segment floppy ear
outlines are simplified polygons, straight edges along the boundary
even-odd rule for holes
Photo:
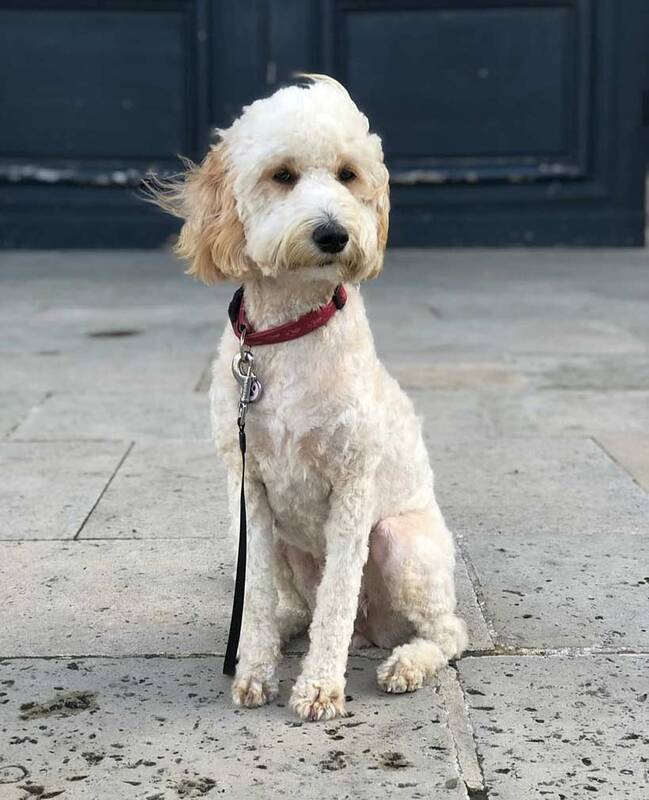
[[[390,209],[389,184],[387,180],[385,184],[381,189],[376,201],[377,223],[377,233],[379,249],[383,252],[386,248],[389,226],[389,213]]]
[[[146,188],[149,199],[167,211],[186,220],[173,251],[189,263],[186,273],[208,284],[221,279],[240,279],[250,271],[251,265],[245,254],[245,236],[243,226],[237,212],[233,186],[232,169],[229,163],[226,143],[222,141],[212,147],[200,165],[185,162],[188,168],[181,181],[150,181]]]
[[[379,189],[375,199],[375,209],[377,217],[377,258],[374,267],[368,275],[369,279],[376,277],[380,272],[382,268],[384,254],[388,236],[390,203],[389,194],[389,181],[386,169],[386,177],[385,182]]]

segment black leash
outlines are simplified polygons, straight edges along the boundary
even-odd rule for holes
[[[238,646],[239,644],[244,603],[247,548],[247,525],[245,495],[245,464],[246,450],[245,417],[240,414],[239,423],[239,443],[242,459],[242,468],[240,498],[240,522],[236,574],[231,620],[226,651],[223,664],[223,675],[234,676],[236,671]]]
[[[335,289],[331,301],[320,308],[305,314],[299,320],[259,332],[249,331],[243,310],[244,291],[242,286],[236,291],[228,308],[228,315],[239,341],[239,351],[234,357],[232,364],[233,376],[241,388],[238,416],[239,442],[242,459],[242,469],[240,499],[240,520],[238,550],[235,582],[231,620],[223,666],[223,674],[235,676],[244,605],[247,550],[247,522],[245,498],[245,474],[246,452],[245,420],[249,404],[258,401],[262,395],[263,389],[261,382],[254,373],[254,357],[250,349],[250,344],[266,344],[287,341],[306,334],[327,323],[333,314],[344,307],[348,296],[341,283]]]
[[[247,550],[247,523],[245,491],[246,441],[245,427],[246,417],[249,404],[258,400],[261,396],[263,389],[253,370],[254,357],[250,349],[246,349],[245,342],[246,331],[243,327],[240,338],[240,350],[233,360],[232,368],[235,379],[241,387],[237,422],[242,463],[240,498],[240,523],[237,562],[231,621],[223,667],[223,673],[233,677],[236,671],[237,659],[244,605]]]

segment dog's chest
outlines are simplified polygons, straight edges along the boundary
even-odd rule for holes
[[[276,468],[271,466],[269,473],[272,477],[266,484],[268,501],[272,509],[278,535],[286,542],[314,555],[319,556],[324,553],[324,527],[329,511],[329,488],[321,476],[311,470],[299,472],[295,469],[283,469],[279,463]]]
[[[350,304],[322,330],[296,340],[268,348],[254,348],[254,370],[264,388],[260,399],[250,405],[246,418],[247,454],[251,474],[258,475],[264,485],[279,535],[290,543],[315,555],[322,555],[324,548],[323,531],[330,510],[332,483],[340,474],[345,457],[345,445],[358,426],[358,415],[363,416],[368,394],[365,377],[374,360],[369,331],[362,335],[350,336],[343,331],[344,325],[353,322],[354,302],[359,298],[350,291]],[[238,350],[229,330],[227,332],[215,371],[211,394],[213,427],[217,443],[232,465],[238,462],[236,417],[239,389],[231,375],[231,360]]]
[[[320,426],[317,412],[312,415],[305,414],[302,402],[299,411],[289,401],[277,407],[275,413],[251,415],[247,426],[249,451],[261,476],[280,536],[288,542],[313,553],[319,553],[323,550],[322,531],[328,515],[331,485],[327,477],[336,455],[332,448],[331,436]]]

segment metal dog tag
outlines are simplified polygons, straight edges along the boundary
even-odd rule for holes
[[[254,358],[251,352],[243,350],[235,355],[232,362],[232,372],[235,379],[247,396],[241,398],[244,403],[253,403],[258,401],[262,395],[263,389],[261,382],[255,375],[253,370]]]

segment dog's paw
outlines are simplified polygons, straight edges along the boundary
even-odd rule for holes
[[[330,681],[307,681],[299,680],[293,688],[290,700],[290,706],[300,718],[309,721],[330,720],[336,717],[342,717],[346,716],[344,704],[344,688]]]
[[[261,679],[257,675],[249,673],[241,676],[238,673],[232,684],[232,698],[235,705],[248,708],[255,708],[266,704],[274,700],[277,695],[278,689],[277,681],[270,681]]]
[[[407,656],[393,654],[377,668],[377,679],[379,687],[387,693],[399,693],[414,692],[424,684],[425,672]]]

